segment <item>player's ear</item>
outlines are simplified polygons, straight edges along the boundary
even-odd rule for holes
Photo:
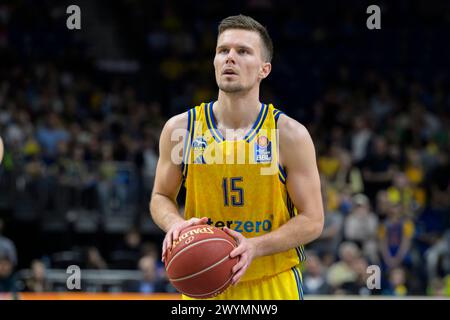
[[[262,66],[260,70],[260,78],[263,79],[264,79],[270,74],[271,70],[271,63],[269,62],[265,62]]]

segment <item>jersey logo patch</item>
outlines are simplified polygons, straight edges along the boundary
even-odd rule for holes
[[[192,148],[196,151],[203,151],[207,147],[207,143],[206,140],[202,137],[198,137],[193,141],[192,146]]]
[[[255,144],[255,159],[256,163],[267,163],[272,161],[272,148],[271,143],[267,137],[265,136],[259,136],[256,141]]]

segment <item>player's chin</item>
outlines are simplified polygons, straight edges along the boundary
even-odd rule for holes
[[[227,82],[223,82],[219,83],[219,88],[223,91],[228,93],[232,93],[242,91],[243,89],[243,88],[240,84],[233,81],[225,81]]]

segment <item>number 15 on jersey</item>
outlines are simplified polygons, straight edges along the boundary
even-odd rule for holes
[[[229,178],[225,177],[222,182],[222,186],[224,199],[224,206],[228,207],[229,206],[243,206],[244,204],[244,191],[241,184],[243,181],[243,177],[231,177]]]

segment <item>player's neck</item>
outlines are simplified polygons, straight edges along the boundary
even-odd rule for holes
[[[217,124],[219,128],[228,129],[245,129],[253,125],[260,111],[261,103],[258,98],[258,94],[230,94],[220,91],[219,92],[218,101],[214,104],[213,109]]]

